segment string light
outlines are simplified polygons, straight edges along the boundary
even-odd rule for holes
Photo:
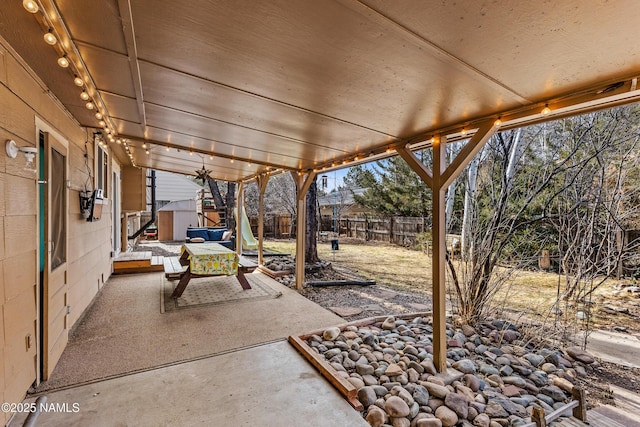
[[[91,110],[94,109],[95,106],[94,105],[92,102],[87,102],[85,105],[87,109]]]
[[[74,78],[74,84],[79,87],[82,87],[84,84],[84,82],[80,77],[76,76]]]
[[[99,126],[104,127],[106,123],[102,120],[101,120],[98,122]]]
[[[541,114],[543,115],[547,115],[552,112],[551,111],[551,110],[548,105],[549,104],[545,104],[545,107],[542,109]]]
[[[58,58],[57,62],[59,66],[63,68],[67,68],[69,65],[69,60],[65,57],[67,56],[63,56],[59,58]]]
[[[97,113],[95,115],[96,119],[101,120],[103,119],[103,115],[99,112],[95,112]]]
[[[146,149],[147,148],[147,144],[145,143],[143,143],[142,146],[142,148]]]
[[[89,94],[85,91],[84,91],[80,93],[80,98],[85,101],[88,101],[90,98]]]
[[[461,135],[463,136],[466,135],[467,131],[467,130],[463,128],[461,131]]]
[[[502,122],[500,118],[498,118],[494,123],[495,126],[501,126]]]
[[[171,148],[167,146],[166,149],[167,152],[169,152]]]
[[[45,33],[44,36],[44,40],[47,44],[51,45],[55,45],[57,43],[57,39],[50,30],[49,32]]]
[[[23,7],[30,13],[36,13],[40,10],[36,2],[32,0],[23,0]]]
[[[150,154],[150,150],[148,149],[144,152],[148,155]]]

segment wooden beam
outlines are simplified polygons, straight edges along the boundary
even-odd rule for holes
[[[484,146],[484,145],[494,133],[498,130],[499,126],[493,121],[487,121],[480,125],[477,131],[470,139],[458,154],[451,164],[443,171],[441,185],[445,190],[459,175],[464,169],[468,165]]]
[[[302,175],[301,174],[302,179],[302,183],[300,187],[299,188],[297,198],[298,196],[298,200],[303,199],[303,201],[306,196],[307,192],[314,180],[316,175],[316,171],[311,171],[307,173]]]
[[[321,374],[325,378],[335,387],[356,410],[361,411],[365,410],[362,404],[358,399],[356,387],[348,381],[338,375],[334,368],[330,365],[326,359],[311,349],[304,340],[296,336],[289,336],[288,340]]]
[[[433,352],[435,368],[440,372],[446,372],[446,305],[445,299],[446,293],[446,276],[445,272],[446,242],[445,192],[447,188],[442,185],[442,173],[446,164],[446,138],[436,138],[433,143],[432,220],[432,239],[433,255],[432,259],[433,313],[433,341],[434,347]]]
[[[445,259],[446,255],[446,241],[445,192],[447,187],[443,183],[443,174],[446,164],[446,138],[434,138],[432,145],[433,155],[433,171],[429,171],[427,167],[411,152],[407,146],[398,147],[397,151],[408,164],[432,190],[432,246],[433,250],[432,263],[433,311],[433,341],[434,347],[433,351],[435,368],[440,372],[446,371],[446,307],[445,303],[446,289]]]
[[[415,155],[412,151],[410,151],[407,145],[397,148],[398,153],[405,161],[420,177],[432,190],[433,188],[433,184],[432,173],[428,169]]]
[[[431,171],[420,161],[410,149],[408,145],[397,147],[397,152],[432,190],[432,241],[433,255],[432,259],[434,346],[434,363],[438,372],[446,371],[446,255],[446,215],[445,194],[448,187],[478,153],[489,139],[497,130],[500,126],[493,120],[489,120],[482,123],[476,132],[450,165],[446,166],[446,136],[434,138],[432,142],[433,158],[433,170]]]
[[[256,177],[256,181],[258,186],[259,194],[259,202],[258,225],[258,264],[263,264],[264,260],[263,250],[264,236],[264,196],[269,178],[269,174],[263,173]]]
[[[243,203],[244,187],[244,183],[241,181],[237,183],[237,189],[236,209],[236,251],[238,255],[242,255],[242,217],[241,219]]]

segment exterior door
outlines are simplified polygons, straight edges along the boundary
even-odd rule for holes
[[[68,341],[68,288],[67,281],[68,221],[68,196],[67,181],[68,177],[67,156],[67,147],[48,133],[43,133],[43,143],[41,147],[44,151],[44,175],[46,182],[43,186],[44,213],[42,212],[44,220],[43,245],[42,256],[44,260],[41,295],[41,312],[42,344],[41,348],[42,362],[42,380],[49,378]]]

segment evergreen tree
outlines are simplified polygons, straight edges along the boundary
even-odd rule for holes
[[[361,195],[354,194],[354,201],[380,214],[390,216],[402,216],[415,217],[430,216],[431,210],[431,191],[401,157],[393,157],[385,160],[377,161],[372,169],[359,166],[350,169],[345,179],[345,183],[352,188],[366,188],[365,192]],[[430,154],[425,151],[417,154],[425,160]]]

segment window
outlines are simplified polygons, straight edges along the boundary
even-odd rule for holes
[[[66,262],[66,242],[67,236],[66,215],[67,203],[66,199],[67,195],[66,188],[66,160],[64,155],[53,148],[51,150],[51,170],[56,172],[50,174],[50,195],[51,199],[49,208],[51,213],[50,236],[52,245],[51,258],[51,271]]]
[[[108,163],[109,161],[107,152],[100,145],[96,145],[96,162],[95,175],[96,189],[102,189],[105,198],[109,197],[108,196],[108,184],[109,172]]]

